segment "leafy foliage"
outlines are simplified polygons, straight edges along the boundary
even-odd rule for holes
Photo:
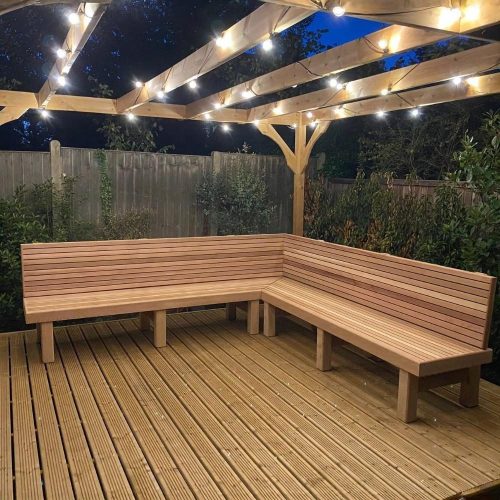
[[[220,235],[262,233],[269,231],[269,227],[275,208],[269,201],[268,187],[262,176],[247,168],[242,161],[237,161],[227,169],[215,173],[211,171],[207,173],[197,189],[197,202],[207,220],[206,231],[208,235],[208,225],[215,225],[215,232]]]

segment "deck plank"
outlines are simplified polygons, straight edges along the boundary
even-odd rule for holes
[[[55,363],[42,365],[34,331],[7,334],[0,337],[0,498],[61,498],[198,498],[332,499],[351,498],[417,499],[444,498],[469,490],[473,491],[500,482],[500,388],[481,380],[480,407],[467,410],[456,404],[458,386],[449,386],[421,395],[418,421],[409,425],[397,420],[394,409],[398,378],[386,365],[336,345],[330,373],[315,370],[315,337],[308,329],[279,317],[276,337],[248,336],[243,318],[227,322],[224,308],[168,315],[168,346],[156,350],[149,334],[143,335],[135,318],[57,327]]]

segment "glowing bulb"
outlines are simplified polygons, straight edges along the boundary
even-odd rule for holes
[[[65,76],[61,75],[57,77],[57,83],[61,86],[65,86],[67,84],[67,80]]]
[[[267,52],[271,51],[273,48],[273,41],[269,38],[262,43],[262,49]]]
[[[128,120],[131,121],[135,120],[135,118],[136,118],[134,114],[130,112],[129,111],[126,115]]]
[[[204,119],[207,120],[211,120],[211,114],[209,112],[205,112],[204,115]]]
[[[43,110],[40,110],[40,114],[43,119],[46,119],[50,117],[50,116],[49,112],[45,109],[41,109]]]
[[[413,108],[410,112],[411,117],[415,118],[419,116],[420,112],[419,108]]]
[[[291,88],[297,88],[298,85],[296,83],[294,86],[293,84]]]
[[[330,87],[335,88],[337,86],[338,82],[337,78],[333,78],[335,77],[329,79],[328,83]]]
[[[243,91],[242,92],[241,94],[244,99],[248,99],[252,97],[254,95],[252,91],[247,89]]]
[[[317,126],[318,122],[316,121],[314,121],[309,124],[311,128],[312,127],[313,128]]]
[[[218,102],[217,101],[214,105],[214,108],[217,110],[222,108],[223,107],[222,103]]]
[[[444,8],[441,13],[439,20],[439,24],[441,28],[447,27],[459,20],[461,16],[461,12],[459,8]]]
[[[227,38],[226,40],[224,36],[218,36],[216,39],[216,45],[221,48],[227,48],[228,44]]]
[[[67,53],[65,49],[60,48],[56,50],[56,53],[57,57],[61,59],[66,57]]]
[[[337,17],[342,17],[345,13],[345,9],[340,5],[335,5],[332,10],[333,14]]]
[[[387,88],[385,88],[379,93],[383,96],[385,96],[389,94],[390,92],[391,91]]]
[[[134,84],[136,88],[140,88],[144,86],[143,82],[139,81],[135,81]]]
[[[67,65],[63,67],[62,72],[64,74],[68,74],[70,70],[71,66],[69,65]]]
[[[230,126],[227,124],[223,124],[222,126],[222,130],[225,132],[229,132],[230,130]]]
[[[293,123],[292,126],[293,129],[296,129],[297,128],[297,124],[295,123]]]
[[[376,114],[377,118],[381,119],[382,118],[384,117],[386,113],[383,111],[378,111]]]
[[[260,122],[257,118],[256,120],[253,121],[253,124],[256,126],[258,126]]]
[[[473,87],[478,87],[479,85],[479,78],[477,77],[469,77],[466,81],[467,84]]]
[[[74,12],[67,15],[68,20],[70,23],[70,24],[74,25],[78,24],[80,19],[78,14]]]
[[[335,110],[335,114],[339,116],[343,116],[344,114],[343,106],[342,105],[338,107]]]
[[[457,76],[452,79],[452,83],[456,86],[460,86],[461,85],[463,81],[462,77],[458,76]]]
[[[282,112],[282,110],[280,106],[277,106],[273,109],[273,113],[276,114],[281,114]]]
[[[158,94],[156,94],[158,99],[163,99],[165,96],[165,92],[162,90],[161,90],[156,93]]]
[[[196,79],[191,80],[188,84],[189,88],[192,89],[196,89],[198,85]]]
[[[480,13],[480,9],[478,5],[470,5],[465,8],[464,15],[465,20],[470,21],[474,21],[478,19],[479,19]]]
[[[313,118],[313,113],[310,111],[309,110],[306,114],[306,117],[309,119]]]
[[[343,89],[344,88],[344,84],[343,84],[339,82],[336,85],[336,90],[339,91]]]
[[[388,41],[384,39],[380,39],[378,43],[378,47],[385,52],[388,48]]]

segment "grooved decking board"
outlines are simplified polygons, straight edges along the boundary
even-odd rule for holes
[[[284,498],[303,499],[370,498],[419,499],[444,498],[500,479],[500,388],[482,380],[480,407],[467,410],[456,405],[458,386],[445,387],[424,395],[419,402],[420,421],[406,425],[395,417],[394,402],[397,390],[396,376],[384,365],[334,345],[332,372],[321,372],[314,369],[315,339],[311,332],[284,318],[277,319],[277,337],[248,336],[243,315],[233,322],[226,321],[224,309],[168,315],[167,347],[155,349],[150,334],[140,333],[136,318],[56,328],[56,362],[42,365],[34,331],[0,335],[0,498],[7,498],[165,498]]]

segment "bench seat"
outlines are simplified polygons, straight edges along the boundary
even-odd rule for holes
[[[436,336],[434,332],[324,291],[288,278],[281,278],[263,290],[262,299],[271,305],[303,319],[311,324],[392,364],[418,377],[423,377],[458,369],[481,365],[492,360],[492,349],[482,349],[442,336]],[[269,327],[265,325],[265,334]]]

